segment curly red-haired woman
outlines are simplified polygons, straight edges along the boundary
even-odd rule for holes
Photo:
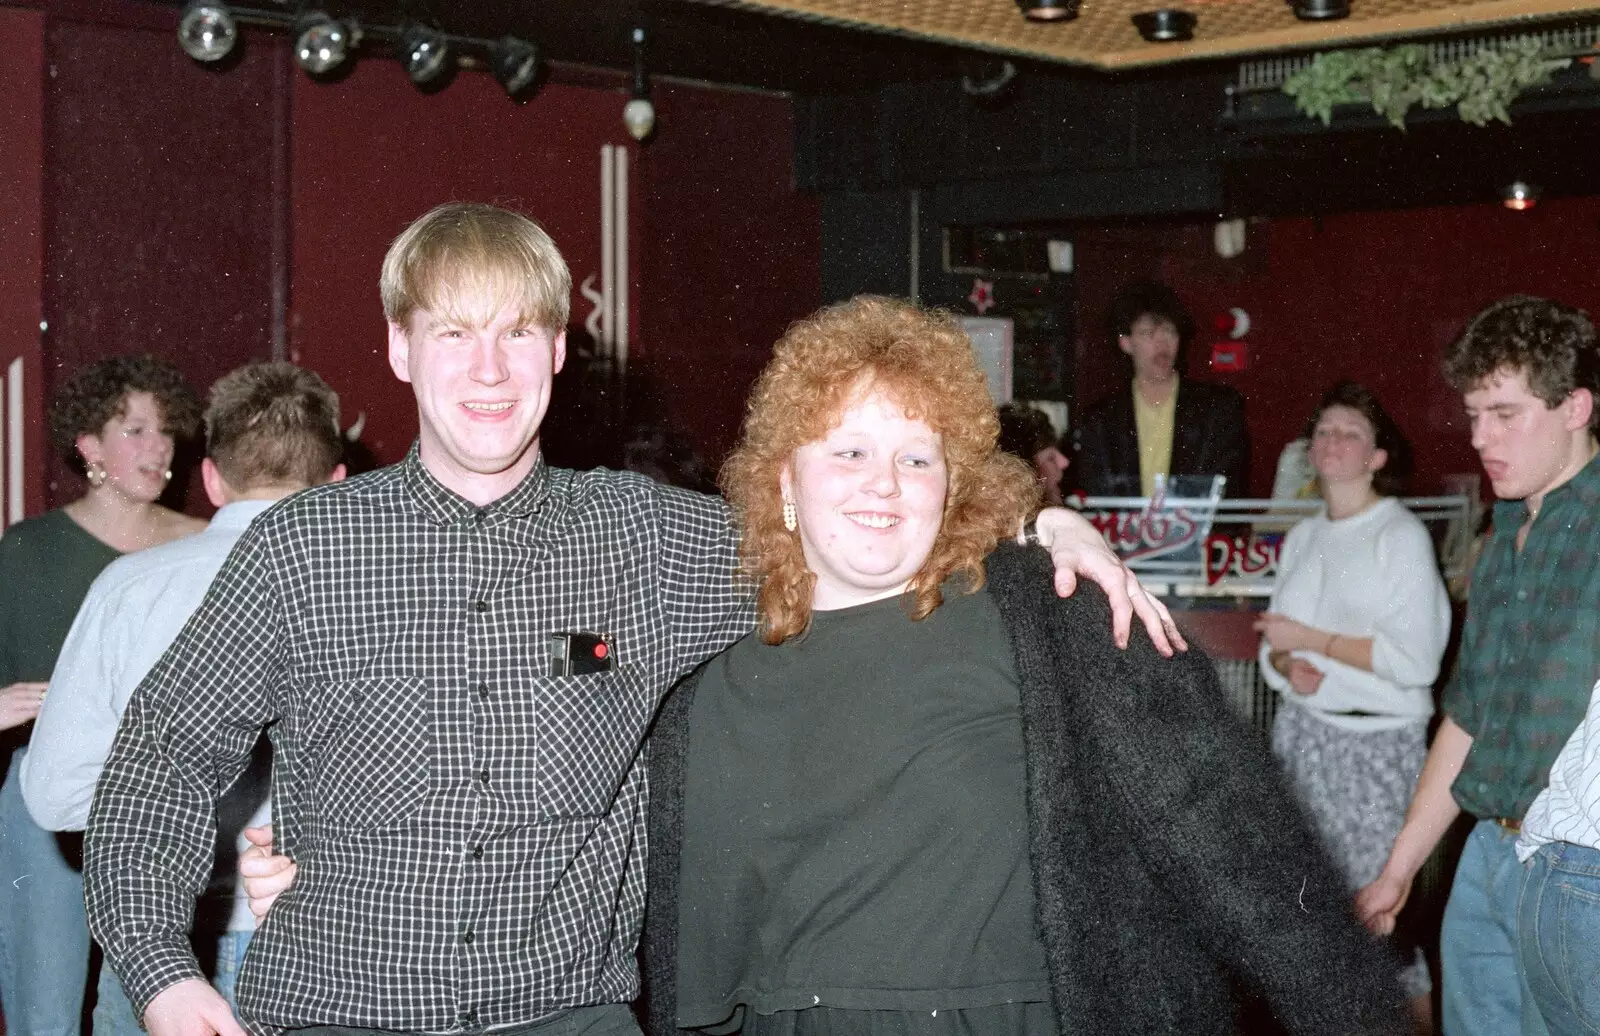
[[[722,485],[744,524],[746,574],[757,583],[761,629],[708,664],[670,698],[651,741],[652,823],[646,954],[654,1031],[777,1033],[1221,1033],[1233,1030],[1233,979],[1256,992],[1294,1033],[1400,1031],[1399,998],[1374,942],[1353,922],[1344,888],[1275,779],[1268,751],[1232,717],[1203,656],[1163,660],[1142,637],[1124,654],[1107,635],[1103,599],[1086,592],[1064,601],[1049,592],[1042,553],[1000,544],[1038,499],[1026,465],[996,450],[997,419],[967,338],[953,319],[893,300],[863,297],[798,322],[784,335],[751,398],[742,442],[725,468]]]

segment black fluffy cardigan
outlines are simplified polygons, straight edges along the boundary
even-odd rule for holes
[[[1110,639],[1110,608],[1098,588],[1085,583],[1071,599],[1055,598],[1046,553],[1003,545],[987,561],[988,584],[1009,632],[1019,681],[1027,773],[1028,847],[1041,937],[1061,1034],[1201,1036],[1234,1032],[1237,1010],[1270,1014],[1291,1034],[1406,1033],[1394,959],[1354,921],[1348,893],[1285,789],[1262,737],[1239,721],[1225,700],[1211,662],[1197,649],[1167,661],[1138,630],[1125,652]],[[649,1027],[654,1036],[674,1034],[679,861],[688,719],[697,679],[690,676],[667,700],[651,737],[647,914],[643,944]]]

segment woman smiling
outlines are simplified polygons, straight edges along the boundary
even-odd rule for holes
[[[757,583],[761,628],[704,667],[669,698],[652,739],[647,967],[653,1031],[776,1033],[1230,1033],[1239,989],[1295,1033],[1402,1032],[1398,994],[1375,943],[1354,924],[1345,889],[1276,780],[1268,752],[1228,710],[1209,661],[1197,653],[1166,661],[1141,637],[1124,653],[1112,644],[1103,596],[1054,597],[1044,554],[1001,543],[1038,501],[1027,466],[996,451],[997,419],[967,338],[953,319],[885,298],[859,298],[794,324],[779,343],[751,398],[743,438],[724,471],[723,484],[744,525],[745,572]]]

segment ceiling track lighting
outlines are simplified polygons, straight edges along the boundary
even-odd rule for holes
[[[656,113],[650,97],[650,82],[645,68],[644,53],[646,38],[645,30],[641,27],[634,27],[631,36],[633,47],[633,78],[630,99],[623,109],[623,121],[628,132],[633,139],[642,143],[650,136],[655,127]]]
[[[354,22],[346,22],[335,19],[323,11],[312,11],[299,16],[295,21],[293,29],[295,37],[294,53],[296,61],[304,71],[313,76],[329,75],[343,64],[360,39],[360,31]]]
[[[436,81],[445,70],[449,54],[449,45],[443,33],[426,25],[414,23],[402,28],[397,54],[413,83],[421,86]]]
[[[533,44],[511,36],[504,36],[490,47],[490,66],[492,74],[513,99],[525,93],[537,80],[539,72],[539,53]]]
[[[220,61],[231,53],[238,40],[237,24],[226,4],[204,0],[189,0],[181,14],[177,30],[180,46],[195,62],[210,63]]]
[[[238,47],[240,25],[260,26],[289,32],[296,62],[312,77],[332,76],[352,59],[365,38],[388,44],[418,86],[441,85],[455,63],[488,69],[512,98],[534,89],[540,72],[540,54],[535,44],[511,35],[493,39],[452,35],[432,26],[410,21],[397,25],[362,24],[354,17],[337,18],[324,9],[303,7],[291,12],[281,8],[249,7],[216,0],[186,0],[179,18],[177,33],[181,48],[196,61],[210,63],[221,61]]]
[[[1016,0],[1018,6],[1025,18],[1031,21],[1048,23],[1053,22],[1065,22],[1077,18],[1079,11],[1079,0]]]
[[[1131,19],[1144,41],[1152,43],[1180,42],[1192,40],[1198,20],[1197,16],[1189,11],[1171,8],[1163,8],[1131,15]]]

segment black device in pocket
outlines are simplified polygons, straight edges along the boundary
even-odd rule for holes
[[[609,635],[579,632],[552,633],[550,640],[551,676],[569,676],[608,672],[615,668],[615,652]]]

